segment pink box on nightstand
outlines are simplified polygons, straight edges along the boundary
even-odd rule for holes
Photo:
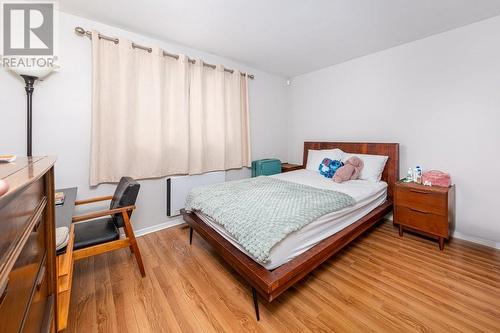
[[[451,178],[449,174],[441,171],[435,170],[431,170],[424,172],[422,175],[422,180],[423,184],[425,184],[429,183],[433,186],[448,187],[451,185]]]

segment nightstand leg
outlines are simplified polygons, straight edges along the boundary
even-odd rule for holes
[[[193,229],[194,228],[190,227],[189,234],[189,242],[190,246],[192,243],[193,233]]]
[[[402,237],[403,235],[403,227],[400,223],[399,225],[399,236]]]
[[[443,237],[439,237],[439,249],[442,251],[444,248],[444,239]]]

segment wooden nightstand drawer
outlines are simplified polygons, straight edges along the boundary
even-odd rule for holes
[[[405,228],[412,229],[438,238],[440,250],[444,249],[444,239],[449,238],[450,225],[454,224],[455,212],[455,185],[448,188],[432,186],[425,186],[414,183],[406,183],[401,181],[396,183],[395,191],[394,212],[394,223],[399,225],[399,233],[402,237]]]
[[[448,212],[447,195],[446,193],[439,193],[430,191],[426,191],[411,187],[396,187],[396,195],[397,205],[410,208],[427,213],[431,213],[443,216],[446,216]]]
[[[449,225],[447,216],[438,215],[424,211],[421,211],[415,208],[411,208],[402,206],[395,206],[394,217],[395,222],[407,227],[421,231],[441,237],[448,238],[449,236]]]

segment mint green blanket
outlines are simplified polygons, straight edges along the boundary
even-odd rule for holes
[[[197,187],[191,190],[187,196],[186,205],[186,211],[198,211],[210,217],[225,228],[238,242],[247,251],[259,262],[266,263],[272,248],[289,234],[300,229],[323,215],[334,212],[355,204],[355,200],[350,196],[340,192],[320,189],[270,177],[262,176],[260,177]]]

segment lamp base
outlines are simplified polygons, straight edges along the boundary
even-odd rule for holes
[[[34,76],[22,75],[21,76],[24,80],[26,85],[25,89],[27,97],[27,156],[30,157],[32,156],[32,97],[34,89],[34,83],[38,78]]]

